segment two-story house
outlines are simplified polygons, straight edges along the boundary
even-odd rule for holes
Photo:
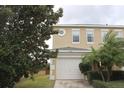
[[[53,50],[54,50],[58,49],[58,54],[57,58],[55,58],[51,59],[50,72],[50,79],[54,80],[57,79],[82,79],[82,77],[81,73],[79,69],[79,64],[81,61],[81,57],[90,51],[91,46],[93,46],[95,48],[99,48],[100,44],[101,43],[102,43],[104,38],[108,31],[114,31],[117,35],[117,37],[124,37],[124,26],[118,25],[108,25],[90,24],[59,24],[54,26],[54,29],[59,30],[59,33],[55,35],[53,35]]]

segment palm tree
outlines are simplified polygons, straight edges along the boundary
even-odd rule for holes
[[[104,75],[103,75],[101,63],[99,55],[100,53],[99,49],[97,50],[95,50],[92,46],[91,49],[92,52],[91,53],[87,58],[87,60],[88,58],[92,66],[92,70],[98,71],[98,72],[100,75],[103,81],[105,81]]]
[[[82,63],[86,63],[91,65],[92,66],[92,70],[94,70],[98,71],[98,72],[101,76],[103,81],[105,81],[105,78],[103,74],[103,71],[106,71],[107,73],[107,81],[110,81],[110,78],[112,74],[112,67],[115,63],[118,66],[122,66],[124,63],[124,38],[116,38],[116,34],[114,32],[110,31],[111,32],[108,32],[104,39],[104,42],[103,42],[101,47],[100,48],[96,50],[92,47],[91,49],[91,53],[87,54],[83,59],[82,57]]]
[[[124,63],[123,59],[124,61],[124,47],[123,49],[124,45],[124,39],[120,38],[116,38],[116,34],[113,32],[112,31],[108,32],[108,33],[105,37],[104,42],[100,48],[99,51],[98,55],[99,54],[100,61],[102,66],[104,66],[104,70],[108,71],[107,72],[107,81],[110,81],[110,79],[112,72],[112,68],[113,64],[120,65],[122,65]]]

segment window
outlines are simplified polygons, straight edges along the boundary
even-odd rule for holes
[[[72,43],[79,43],[80,41],[79,40],[80,30],[78,29],[74,29],[76,30],[72,29],[73,31],[72,32]]]
[[[110,30],[111,29],[103,29],[105,28],[99,30],[101,30],[101,42],[103,42],[105,38],[105,37]]]
[[[117,30],[116,35],[116,37],[119,38],[123,38],[123,33],[119,31],[119,33]]]
[[[94,35],[93,31],[87,31],[86,33],[87,39],[87,43],[93,43],[94,41]]]
[[[101,31],[101,41],[103,42],[105,38],[106,34],[107,36],[107,31],[103,31],[102,33]]]
[[[123,38],[123,30],[121,29],[114,29],[115,34],[116,32],[116,37],[119,38]]]
[[[65,30],[63,29],[59,29],[58,35],[60,36],[64,36],[65,34]]]

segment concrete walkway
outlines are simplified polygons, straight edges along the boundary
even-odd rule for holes
[[[92,88],[92,86],[88,84],[88,82],[84,80],[56,80],[55,83],[54,88]]]

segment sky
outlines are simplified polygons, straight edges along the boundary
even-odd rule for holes
[[[61,18],[60,19],[58,23],[59,24],[101,24],[116,25],[124,25],[124,4],[123,6],[119,5],[95,5],[97,6],[93,5],[66,5],[62,6],[55,6],[54,10],[56,11],[57,9],[61,7],[62,9],[63,7],[63,17]],[[52,39],[50,39],[47,43],[49,44],[50,48],[52,48]]]
[[[56,9],[60,7],[64,8],[63,9],[63,17],[61,18],[60,19],[59,23],[62,24],[102,24],[123,25],[124,23],[124,6],[121,6],[117,5],[119,6],[109,5],[100,5],[102,6],[98,5],[95,6],[91,5],[69,5],[65,6],[55,6]]]

